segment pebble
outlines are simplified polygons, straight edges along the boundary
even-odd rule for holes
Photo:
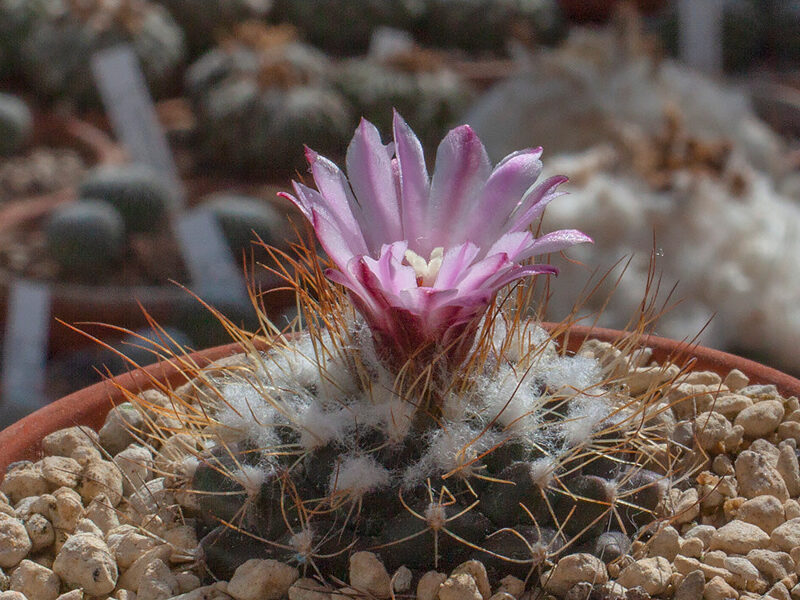
[[[582,553],[577,553],[562,557],[551,571],[548,576],[543,576],[545,590],[557,596],[566,594],[576,583],[585,582],[598,583],[602,584],[608,582],[608,576],[605,564],[598,558],[590,554]]]
[[[761,495],[746,501],[740,505],[736,513],[736,517],[741,520],[758,526],[764,531],[769,534],[779,525],[785,521],[785,513],[783,505],[776,497],[768,495]]]
[[[702,541],[704,548],[708,548],[712,537],[717,528],[709,525],[697,525],[690,528],[684,535],[684,539],[696,538]]]
[[[760,593],[765,592],[768,586],[767,581],[762,578],[757,568],[746,558],[739,556],[732,556],[724,558],[723,565],[733,576],[728,582],[740,590],[745,590]]]
[[[20,561],[24,559],[32,547],[32,543],[25,527],[21,521],[4,513],[0,513],[0,568],[8,568],[16,566]]]
[[[290,587],[299,579],[299,573],[296,568],[271,559],[250,559],[237,568],[228,585],[227,592],[236,600],[278,600],[288,594]]]
[[[800,445],[800,422],[796,421],[785,421],[778,426],[778,437],[783,440],[793,440]]]
[[[142,430],[144,423],[144,419],[142,415],[132,403],[126,402],[112,408],[109,412],[103,425],[98,433],[99,442],[106,451],[113,456],[117,454],[136,441],[135,436],[136,430]]]
[[[740,394],[724,394],[719,396],[713,406],[715,411],[729,418],[735,419],[737,415],[754,404],[751,398]]]
[[[520,598],[525,590],[525,582],[522,580],[512,575],[508,575],[501,579],[499,587],[497,591],[500,592],[504,592],[509,594],[515,598]]]
[[[113,462],[102,460],[94,460],[88,462],[84,467],[82,474],[82,482],[79,491],[83,502],[88,503],[97,496],[101,494],[105,495],[114,507],[121,501],[123,493],[122,474]]]
[[[687,574],[676,588],[673,600],[696,600],[702,596],[705,585],[705,576],[701,570],[694,570]]]
[[[68,587],[82,587],[87,594],[99,596],[110,593],[116,585],[118,576],[117,564],[105,543],[102,539],[90,534],[81,533],[73,535],[67,539],[54,561],[53,570]]]
[[[140,580],[136,595],[136,600],[167,600],[175,596],[179,591],[179,585],[175,576],[161,559],[157,559],[149,563]]]
[[[29,598],[39,600],[54,600],[58,597],[61,582],[58,576],[50,569],[26,559],[21,562],[11,575],[10,584],[10,589],[21,592]]]
[[[123,476],[123,492],[125,496],[129,496],[137,489],[152,478],[153,457],[149,449],[136,444],[132,444],[113,457],[113,461],[120,470]]]
[[[800,493],[800,466],[795,448],[789,442],[784,442],[779,445],[780,455],[776,465],[776,469],[782,477],[786,485],[788,493],[792,497],[797,497]]]
[[[42,449],[45,455],[52,456],[64,456],[73,458],[83,465],[92,458],[101,459],[101,454],[97,448],[99,441],[98,434],[89,427],[75,426],[54,432],[44,437],[42,441]]]
[[[476,584],[482,598],[488,600],[492,594],[487,572],[485,566],[479,560],[470,560],[461,564],[452,571],[451,576],[463,573],[470,575]]]
[[[709,550],[719,549],[729,554],[745,554],[751,550],[759,548],[766,548],[770,541],[770,536],[758,526],[737,519],[730,522],[715,531],[711,538]]]
[[[792,549],[800,547],[800,518],[795,518],[784,523],[774,529],[771,534],[772,546],[776,549],[789,553]]]
[[[49,520],[39,513],[34,513],[24,521],[24,525],[32,544],[31,551],[36,552],[52,545],[55,541],[55,532],[53,527]]]
[[[683,491],[676,489],[670,489],[664,503],[667,516],[671,517],[671,522],[677,525],[689,523],[695,520],[699,514],[700,508],[698,491],[694,487]]]
[[[13,591],[9,590],[10,591],[4,591],[0,592],[0,600],[29,600],[23,593],[17,591]]]
[[[77,461],[69,457],[55,456],[49,456],[42,459],[38,464],[42,474],[52,490],[62,487],[66,487],[73,488],[77,486],[80,480],[82,467]]]
[[[723,382],[732,392],[737,392],[749,385],[749,377],[738,369],[732,369],[726,376]]]
[[[765,549],[756,549],[747,553],[747,559],[765,576],[769,583],[773,583],[785,577],[794,570],[794,562],[788,553]]]
[[[316,580],[309,578],[300,578],[288,589],[288,596],[289,600],[331,600],[331,594],[321,585]]]
[[[779,472],[773,467],[769,463],[763,455],[746,449],[740,453],[735,462],[736,477],[739,485],[739,491],[744,497],[751,498],[762,495],[773,495],[783,503],[789,499],[789,494],[785,483]]]
[[[404,593],[410,591],[413,578],[413,574],[411,570],[404,566],[400,566],[392,577],[392,588],[395,593]]]
[[[351,555],[349,561],[349,579],[351,587],[373,595],[379,598],[388,598],[391,594],[391,579],[383,563],[374,553],[361,551]]]
[[[695,429],[697,441],[702,448],[710,453],[717,454],[726,451],[726,441],[732,434],[733,428],[730,422],[724,415],[712,411],[710,412],[704,412],[697,416]]]
[[[81,497],[74,489],[63,487],[54,491],[52,495],[54,502],[53,511],[51,515],[51,521],[55,529],[71,533],[83,515],[84,509]]]
[[[119,526],[119,518],[117,512],[112,506],[105,494],[98,494],[90,503],[84,512],[84,517],[92,521],[102,532],[104,536],[110,531]]]
[[[663,557],[670,561],[674,560],[675,556],[681,551],[680,536],[677,530],[673,526],[668,525],[657,532],[650,540],[648,546],[648,551],[651,557]]]
[[[438,600],[482,600],[483,598],[473,577],[466,573],[454,574],[442,583],[439,589],[438,596]]]
[[[143,576],[150,563],[156,560],[160,560],[166,562],[171,554],[171,548],[166,544],[162,544],[148,550],[137,557],[130,566],[121,576],[118,584],[120,588],[137,591]]]
[[[84,595],[83,590],[77,589],[65,593],[58,596],[56,600],[84,600]]]
[[[661,556],[657,557],[641,559],[634,562],[622,569],[617,579],[617,583],[627,588],[642,587],[648,594],[655,595],[660,594],[666,590],[670,583],[673,571],[669,560]]]
[[[721,577],[717,576],[709,581],[706,585],[703,594],[703,600],[723,600],[738,599],[740,594]]]
[[[117,562],[122,569],[128,569],[135,560],[145,552],[159,545],[159,542],[154,538],[141,532],[142,531],[130,525],[123,525],[108,532],[107,536],[108,546],[110,550],[114,555]]]
[[[775,400],[764,400],[742,410],[736,417],[734,423],[743,427],[745,435],[751,438],[764,437],[774,432],[784,417],[785,410],[782,402]]]
[[[420,579],[417,586],[417,600],[435,600],[439,589],[447,578],[445,574],[434,571],[427,571]]]
[[[9,465],[4,478],[0,485],[0,489],[8,498],[12,504],[16,504],[24,498],[41,495],[49,491],[49,485],[42,472],[40,466],[29,461],[22,461]]]

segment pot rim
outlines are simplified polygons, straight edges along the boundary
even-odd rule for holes
[[[63,397],[25,417],[0,432],[0,476],[11,462],[39,457],[41,440],[50,433],[66,427],[81,425],[99,429],[110,408],[124,400],[120,389],[137,392],[152,388],[154,379],[176,386],[186,381],[186,377],[174,363],[162,361],[108,379]],[[653,335],[643,335],[637,339],[637,346],[649,346],[654,350],[653,358],[658,361],[670,358],[680,364],[690,364],[692,370],[711,370],[723,376],[736,367],[750,378],[750,384],[774,384],[783,396],[800,396],[800,380],[778,370],[729,353],[691,343]],[[634,334],[625,331],[581,325],[574,325],[561,332],[564,325],[559,323],[540,323],[549,332],[556,332],[555,338],[573,351],[579,343],[590,337],[601,341],[616,342]],[[241,343],[232,343],[192,353],[188,357],[199,367],[205,367],[218,360],[245,350]]]

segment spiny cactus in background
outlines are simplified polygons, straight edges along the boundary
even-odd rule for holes
[[[185,58],[185,46],[182,32],[163,7],[144,0],[93,0],[86,2],[75,0],[53,0],[45,10],[28,17],[28,28],[19,41],[19,55],[20,71],[30,86],[39,93],[49,97],[66,98],[81,103],[91,103],[98,100],[90,68],[90,59],[94,52],[122,43],[130,43],[139,59],[150,89],[156,96],[174,87],[176,74]]]
[[[391,127],[391,109],[395,108],[406,116],[413,125],[424,146],[432,147],[445,131],[465,113],[474,95],[473,91],[467,82],[452,70],[447,68],[435,53],[412,47],[406,51],[382,60],[370,58],[355,58],[346,60],[337,66],[334,85],[348,100],[359,114],[374,122],[379,129],[386,130]]]
[[[253,23],[238,26],[234,36],[196,61],[187,72],[187,88],[196,110],[201,154],[207,161],[244,171],[287,173],[302,167],[302,140],[327,152],[339,152],[345,144],[352,119],[350,108],[342,96],[327,85],[327,74],[331,67],[326,57],[318,50],[294,40],[293,29],[285,27],[268,29]]]
[[[340,55],[354,55],[363,53],[368,48],[372,34],[375,29],[383,26],[401,29],[413,29],[417,18],[422,9],[422,4],[417,0],[363,0],[359,2],[353,2],[349,0],[275,0],[274,7],[270,16],[275,22],[290,23],[298,28],[306,39],[329,52]]]
[[[343,579],[350,554],[358,550],[375,551],[390,571],[399,567],[448,570],[470,557],[480,559],[494,575],[530,576],[545,559],[563,551],[584,550],[613,561],[655,517],[684,447],[673,435],[660,393],[680,372],[675,366],[650,368],[647,383],[626,378],[628,371],[648,363],[650,355],[629,340],[616,349],[588,342],[577,356],[565,355],[546,331],[527,319],[525,287],[496,298],[505,284],[537,274],[557,272],[550,264],[531,264],[530,258],[590,240],[580,232],[566,229],[535,238],[529,227],[557,195],[558,177],[535,184],[541,169],[541,148],[517,151],[492,168],[479,140],[467,125],[451,131],[438,148],[435,171],[429,178],[420,142],[399,115],[394,115],[394,143],[385,147],[375,127],[363,120],[347,152],[347,177],[331,162],[309,149],[308,156],[317,190],[295,182],[292,199],[312,224],[330,260],[327,271],[312,247],[299,245],[297,257],[284,256],[286,283],[295,288],[306,332],[274,337],[265,353],[258,350],[259,336],[278,333],[266,319],[257,335],[226,325],[247,353],[202,371],[178,355],[192,380],[177,390],[162,385],[158,392],[130,397],[152,416],[136,429],[175,451],[161,467],[168,474],[157,485],[170,490],[186,516],[196,518],[203,569],[212,577],[227,579],[250,558],[272,558],[300,566],[308,575]]]
[[[58,4],[50,0],[0,0],[0,76],[9,76],[18,75],[20,64],[20,50],[22,43],[32,24],[52,11],[59,9]]]
[[[166,214],[174,200],[172,193],[159,174],[148,167],[142,165],[99,166],[89,173],[80,185],[78,191],[80,197],[103,200],[113,206],[123,218],[127,232],[154,231],[163,226]]]
[[[0,93],[0,157],[12,155],[19,151],[28,141],[32,135],[33,125],[33,118],[29,108],[22,100],[12,95]]]
[[[250,248],[254,239],[259,239],[269,246],[278,247],[285,246],[284,238],[287,223],[285,217],[276,210],[270,203],[262,199],[240,195],[224,194],[215,194],[205,199],[197,209],[210,211],[218,221],[225,237],[231,249],[235,255],[239,256]]]
[[[166,7],[175,20],[184,31],[190,48],[195,52],[207,49],[222,36],[230,32],[233,27],[240,22],[252,19],[262,19],[268,14],[272,5],[272,0],[153,0]]]
[[[472,53],[490,52],[501,53],[506,52],[508,41],[515,38],[525,43],[555,44],[563,39],[567,32],[567,23],[557,0],[425,0],[423,14],[417,34],[424,43],[434,46],[457,47]]]
[[[117,210],[105,201],[91,199],[84,199],[79,202],[55,209],[50,215],[44,227],[48,253],[66,274],[83,278],[91,278],[105,272],[114,266],[123,256],[125,245],[125,227],[123,219]]]

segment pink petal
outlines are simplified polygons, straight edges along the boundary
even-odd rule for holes
[[[522,278],[540,274],[550,274],[557,275],[558,271],[557,267],[546,264],[536,264],[534,265],[515,265],[508,269],[498,273],[494,278],[486,282],[486,286],[491,287],[496,291],[512,282]]]
[[[569,179],[564,176],[554,176],[546,180],[528,192],[523,199],[519,207],[510,218],[506,225],[505,230],[509,232],[520,231],[526,229],[536,220],[540,217],[549,202],[563,194],[556,191],[557,187]]]
[[[377,261],[369,257],[364,256],[364,262],[380,282],[383,290],[394,295],[398,295],[404,290],[417,287],[415,270],[410,266],[402,264],[403,256],[408,245],[407,241],[400,241],[390,245],[384,245],[381,251],[381,256]]]
[[[593,240],[585,234],[577,230],[559,230],[547,234],[535,240],[525,251],[520,260],[534,256],[559,252],[577,244],[586,243],[593,243]]]
[[[437,246],[451,247],[449,238],[454,232],[452,227],[463,219],[470,219],[475,203],[480,197],[480,192],[491,172],[491,165],[483,145],[473,130],[469,126],[465,125],[451,130],[440,144],[437,151],[435,168],[431,184],[430,199],[425,232],[420,240],[411,240],[411,249],[426,257]]]
[[[501,161],[491,174],[482,191],[479,208],[471,213],[461,226],[463,238],[482,246],[492,243],[502,232],[509,217],[522,202],[526,194],[534,185],[542,169],[541,157],[542,149],[536,148],[517,152],[508,156]]]
[[[445,253],[433,287],[437,289],[446,289],[455,286],[457,279],[472,263],[479,253],[480,249],[474,244],[468,242],[463,244],[449,248]]]
[[[310,165],[312,174],[322,199],[328,205],[330,212],[334,214],[344,234],[358,240],[359,254],[367,254],[367,249],[362,232],[365,224],[363,214],[356,202],[346,178],[339,168],[331,161],[326,158],[307,148],[306,155]]]
[[[463,272],[457,283],[457,288],[460,293],[470,292],[479,288],[491,277],[510,264],[507,255],[501,253],[485,258],[477,263],[472,265]]]
[[[392,171],[391,160],[386,148],[382,143],[377,128],[363,118],[347,150],[346,159],[348,177],[362,214],[363,234],[371,255],[377,256],[382,244],[403,239],[400,212]]]
[[[485,254],[485,256],[492,256],[498,253],[504,253],[512,261],[516,261],[534,242],[534,238],[532,233],[528,231],[521,231],[506,234],[501,237],[491,246]]]
[[[426,211],[429,197],[430,185],[422,145],[411,129],[396,110],[393,119],[393,130],[400,188],[401,208],[404,239],[413,241],[422,236],[425,230]]]

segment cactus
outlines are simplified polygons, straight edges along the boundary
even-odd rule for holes
[[[164,224],[166,212],[174,201],[173,195],[157,173],[148,167],[141,165],[126,165],[124,166],[101,166],[93,169],[79,186],[79,193],[81,197],[100,199],[109,203],[118,210],[125,222],[125,227],[128,232],[155,231]]]
[[[228,32],[238,23],[252,19],[262,19],[269,13],[273,0],[154,0],[166,7],[175,20],[185,33],[188,44],[194,52],[205,50],[211,46],[222,35]]]
[[[482,561],[494,578],[510,573],[526,579],[548,558],[579,548],[611,561],[654,522],[685,447],[671,441],[673,421],[663,416],[662,394],[680,373],[674,366],[651,367],[647,384],[637,370],[650,355],[634,350],[635,336],[617,348],[589,343],[576,355],[566,355],[546,331],[528,319],[525,290],[489,301],[510,276],[555,271],[551,265],[528,264],[515,271],[516,247],[526,247],[535,254],[589,240],[582,233],[566,229],[534,239],[527,222],[537,216],[517,194],[549,203],[560,178],[533,185],[540,171],[539,148],[514,153],[499,164],[490,178],[483,146],[466,125],[451,131],[441,144],[430,186],[421,164],[423,150],[404,120],[394,115],[394,145],[385,146],[374,126],[363,120],[348,150],[348,181],[333,163],[309,150],[308,157],[319,192],[295,182],[296,197],[287,195],[311,222],[334,267],[325,269],[313,247],[300,244],[297,258],[286,257],[285,280],[295,290],[306,331],[274,338],[266,353],[256,347],[253,334],[223,322],[247,353],[231,361],[190,373],[195,378],[178,391],[163,385],[168,430],[189,434],[190,447],[169,462],[165,485],[173,490],[185,517],[194,518],[200,545],[200,571],[225,580],[250,558],[270,558],[300,566],[306,575],[344,579],[350,553],[366,549],[379,555],[387,569],[448,570],[473,557]],[[506,250],[473,264],[478,242]],[[458,245],[458,231],[472,231],[471,225],[480,226],[471,244]],[[439,277],[462,282],[437,297]],[[396,234],[408,236],[398,253],[385,240]],[[511,233],[480,236],[493,223]],[[154,445],[164,438],[166,431],[153,423]],[[457,249],[424,251],[441,240]],[[444,189],[441,211],[427,212]],[[259,332],[276,332],[274,325],[263,319]],[[425,291],[424,302],[415,305],[413,290]],[[457,214],[464,195],[475,203]],[[349,293],[322,277],[323,272],[333,281],[347,283]],[[399,211],[390,211],[392,192]],[[635,391],[628,372],[638,375]]]
[[[404,29],[413,27],[420,8],[419,3],[414,0],[363,0],[359,2],[352,2],[348,0],[276,0],[271,16],[277,22],[287,22],[295,25],[310,42],[332,53],[342,55],[354,55],[362,53],[367,49],[373,30],[382,26]]]
[[[113,206],[100,200],[84,199],[76,203],[57,208],[50,214],[44,227],[48,254],[56,261],[65,274],[83,279],[90,279],[109,270],[121,259],[125,248],[125,227],[122,217]]]
[[[33,119],[28,106],[20,99],[12,95],[0,93],[0,156],[6,156],[17,153],[28,141],[32,135]]]
[[[503,53],[510,38],[516,37],[525,42],[536,42],[552,45],[562,40],[566,35],[567,29],[566,20],[556,0],[427,0],[419,35],[425,43],[436,46],[454,46],[473,53],[493,52]]]
[[[107,0],[93,0],[87,3],[74,0],[57,0],[58,8],[32,18],[29,29],[20,42],[20,56],[21,72],[29,84],[39,93],[49,97],[64,98],[83,104],[97,102],[97,96],[90,67],[90,59],[94,52],[122,43],[130,43],[139,59],[152,94],[159,95],[171,90],[177,71],[185,57],[183,34],[163,7],[151,3],[146,0],[124,0],[118,3]]]
[[[331,67],[324,55],[310,47],[293,40],[287,29],[264,29],[250,24],[237,29],[237,37],[206,54],[193,64],[187,73],[187,87],[196,109],[201,156],[209,163],[223,164],[241,171],[253,171],[284,174],[302,166],[302,144],[333,153],[339,153],[344,149],[352,118],[349,106],[341,96],[327,85],[327,74]]]
[[[215,194],[202,202],[198,209],[209,211],[215,216],[232,251],[238,256],[249,249],[253,240],[259,239],[271,246],[278,247],[285,246],[284,238],[288,222],[272,205],[262,199],[239,195],[223,194]]]
[[[59,3],[51,0],[0,0],[0,76],[15,76],[19,74],[20,56],[20,48],[33,23],[54,11],[60,10]]]
[[[424,53],[417,50],[407,56],[397,56],[387,64],[367,58],[354,58],[343,62],[336,71],[335,86],[350,102],[360,114],[375,122],[380,129],[387,130],[391,127],[390,115],[393,108],[403,113],[413,125],[425,147],[431,147],[466,111],[474,94],[469,85],[454,72],[440,65],[432,55],[428,63],[416,66],[412,62],[414,52],[424,57]]]

